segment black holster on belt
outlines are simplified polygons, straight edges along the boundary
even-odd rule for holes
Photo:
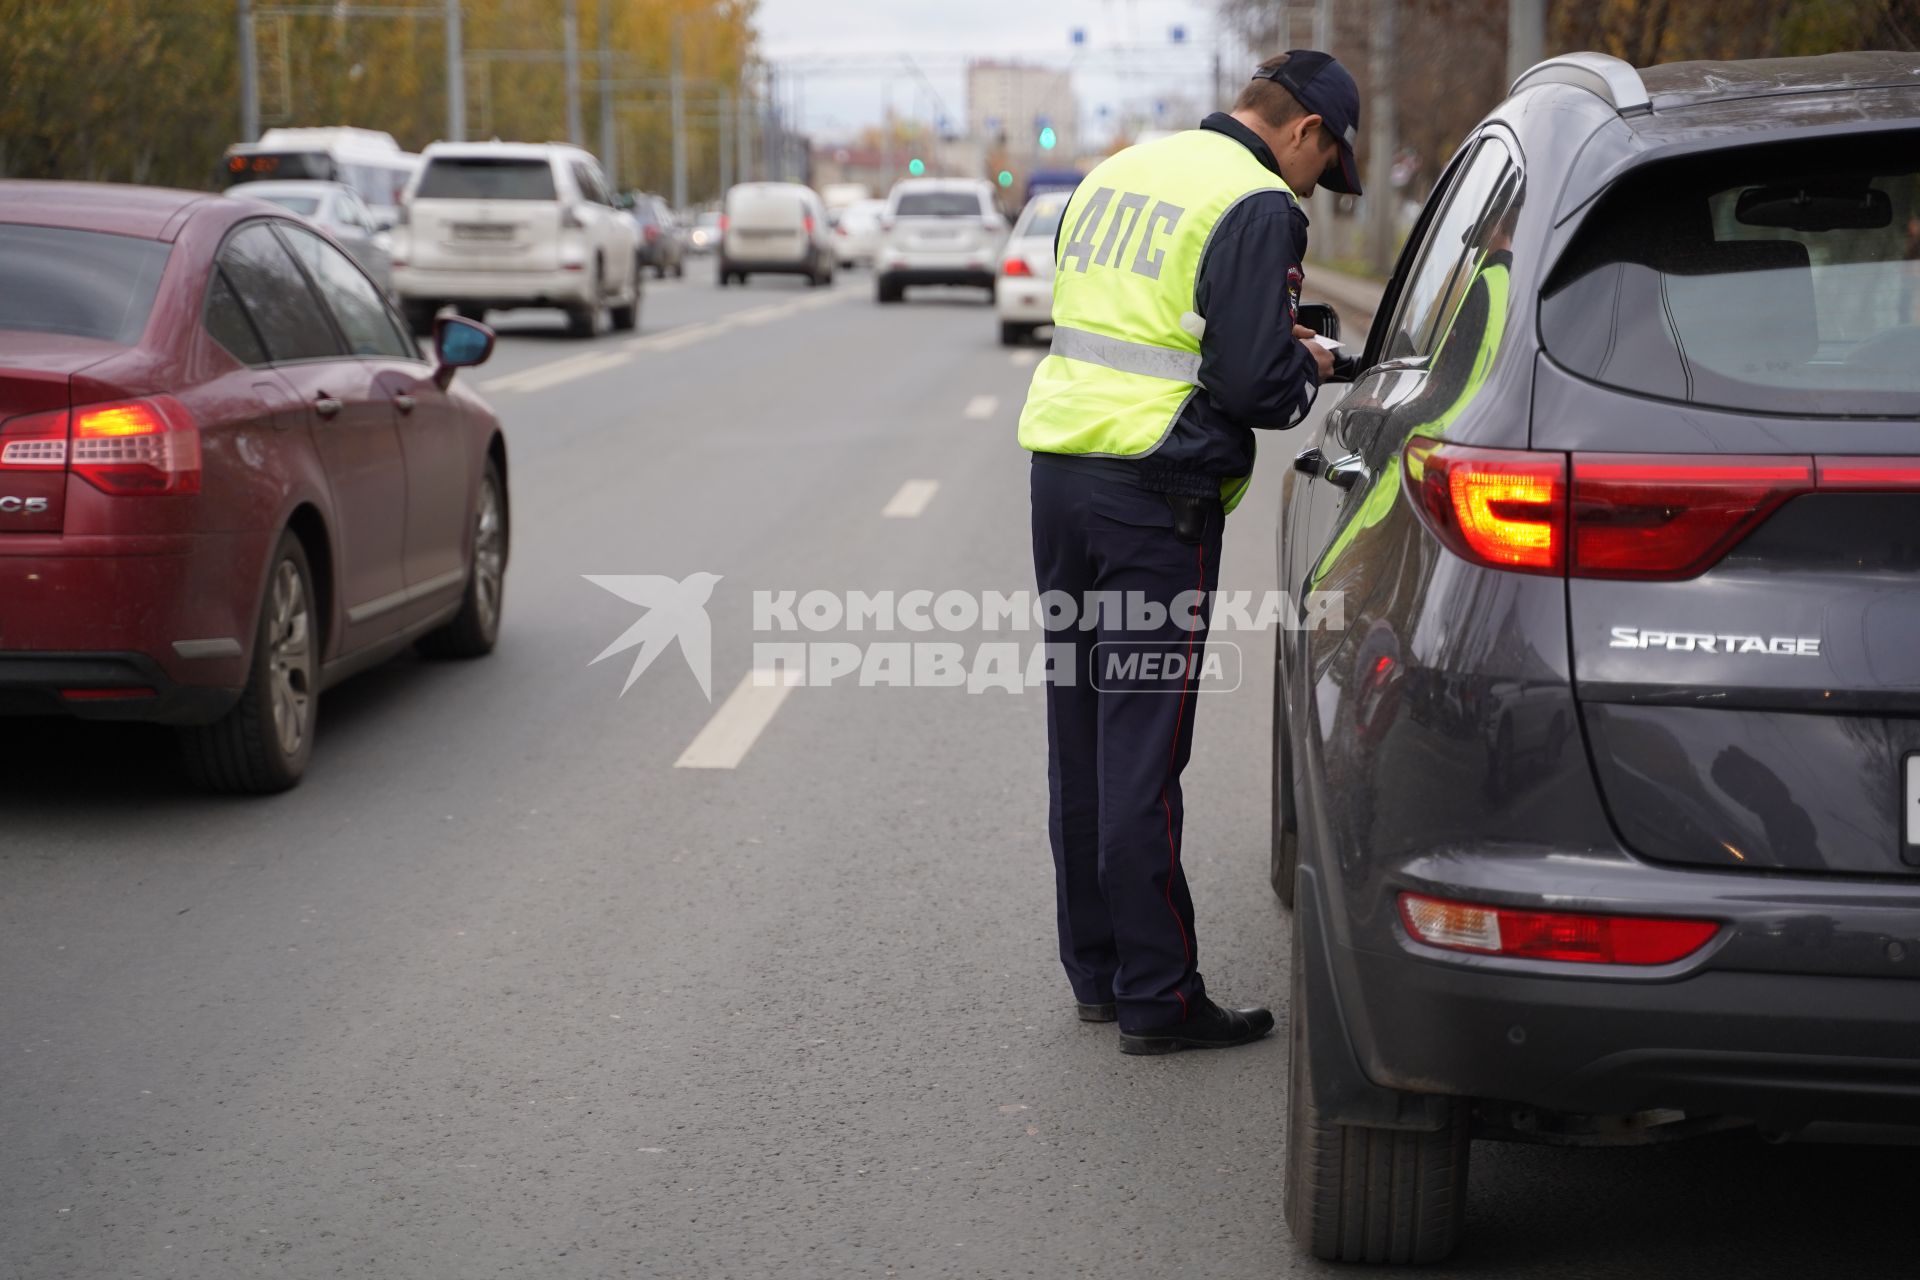
[[[1168,493],[1164,495],[1174,517],[1174,530],[1176,538],[1184,544],[1196,545],[1202,542],[1210,508],[1218,505],[1218,498]]]

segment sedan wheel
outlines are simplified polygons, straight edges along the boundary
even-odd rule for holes
[[[504,574],[509,554],[510,522],[506,487],[497,463],[489,458],[476,500],[471,569],[459,612],[443,626],[422,636],[415,645],[420,652],[431,657],[472,658],[490,654],[497,642],[502,613]]]
[[[310,757],[317,707],[320,638],[311,570],[301,541],[290,530],[282,535],[274,556],[254,638],[253,655],[246,682],[234,707],[215,723],[182,729],[180,737],[185,763],[197,782],[210,790],[239,793],[268,793],[287,789],[298,783]]]

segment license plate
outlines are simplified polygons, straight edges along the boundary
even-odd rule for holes
[[[485,241],[506,241],[512,239],[515,230],[511,225],[491,224],[456,224],[452,226],[453,235],[458,239]]]
[[[1905,840],[1910,848],[1920,849],[1920,754],[1911,754],[1905,758]]]

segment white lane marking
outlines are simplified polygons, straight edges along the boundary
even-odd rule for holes
[[[1042,352],[1033,348],[1021,348],[1010,353],[1010,363],[1017,368],[1035,367],[1042,357]]]
[[[939,482],[934,480],[914,479],[905,482],[883,509],[881,514],[885,517],[902,518],[914,518],[922,514],[938,490]]]
[[[730,769],[737,767],[804,674],[796,669],[754,669],[744,677],[676,761],[675,768]]]
[[[980,420],[991,418],[1000,403],[998,397],[991,395],[976,395],[970,399],[965,408],[964,415],[967,419]]]
[[[526,393],[537,391],[577,378],[605,371],[627,363],[631,358],[631,353],[623,351],[603,351],[511,375],[502,380],[509,385],[499,386],[489,384],[488,389]]]
[[[827,292],[799,299],[768,304],[705,322],[698,322],[625,341],[619,351],[593,351],[571,356],[480,382],[478,386],[483,391],[535,392],[574,378],[601,372],[625,362],[632,353],[672,351],[744,327],[752,327],[845,300],[845,296]]]

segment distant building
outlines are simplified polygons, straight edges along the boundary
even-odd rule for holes
[[[975,61],[969,65],[967,76],[968,134],[993,148],[1003,139],[1006,155],[1029,161],[1059,159],[1064,163],[1079,153],[1079,107],[1070,72],[1036,65],[993,61]],[[1054,144],[1050,149],[1042,145],[1043,137]]]

